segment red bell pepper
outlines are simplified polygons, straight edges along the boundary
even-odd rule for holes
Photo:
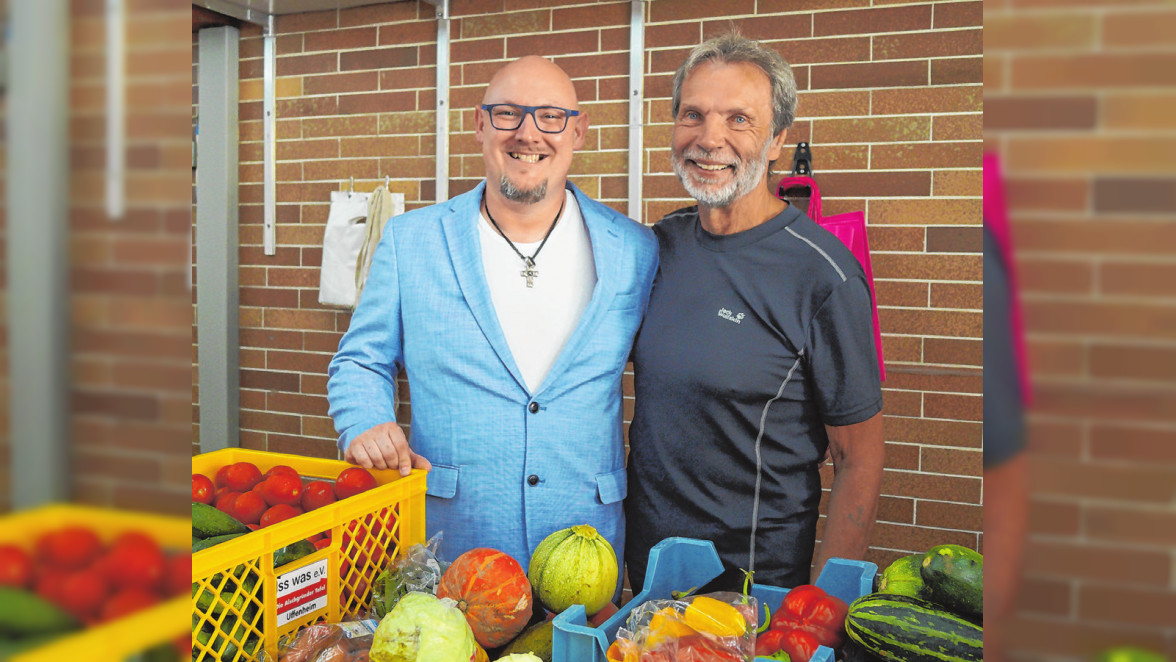
[[[758,637],[756,651],[757,655],[767,655],[782,649],[788,653],[793,662],[809,662],[817,647],[822,645],[838,649],[844,642],[844,625],[848,607],[845,602],[814,585],[802,585],[790,590],[771,619],[770,628]]]

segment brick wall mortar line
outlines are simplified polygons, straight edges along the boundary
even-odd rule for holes
[[[1141,295],[1084,293],[1073,294],[1060,292],[1039,291],[1024,289],[1022,299],[1026,301],[1083,303],[1108,303],[1128,305],[1144,306],[1169,310],[1176,304],[1176,297],[1166,296],[1145,296]],[[1126,337],[1122,335],[1118,337]]]

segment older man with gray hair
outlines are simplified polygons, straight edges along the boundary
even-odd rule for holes
[[[861,558],[866,552],[877,509],[884,457],[880,379],[873,339],[870,291],[861,265],[843,244],[795,207],[773,195],[769,187],[770,165],[781,155],[798,96],[790,67],[777,53],[735,33],[709,40],[694,49],[674,76],[672,154],[673,169],[697,205],[668,214],[654,228],[659,241],[660,264],[644,321],[634,348],[636,410],[630,432],[626,555],[631,586],[642,587],[649,549],[664,537],[683,536],[713,540],[726,570],[709,588],[733,588],[742,578],[739,569],[755,571],[755,581],[789,588],[815,579],[829,557]],[[834,476],[820,549],[814,554],[821,486],[819,468],[828,455],[834,462]]]

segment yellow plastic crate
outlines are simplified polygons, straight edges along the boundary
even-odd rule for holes
[[[63,660],[109,659],[120,660],[143,652],[159,644],[171,641],[184,635],[183,626],[185,615],[190,609],[188,599],[179,597],[109,623],[70,634],[50,643],[9,658],[11,662],[59,662]],[[75,505],[55,504],[19,512],[0,518],[0,543],[26,546],[45,532],[71,525],[84,525],[92,528],[106,544],[121,534],[134,529],[151,535],[165,550],[182,551],[190,548],[190,519]]]
[[[425,542],[425,504],[426,472],[416,470],[403,479],[395,470],[371,470],[378,487],[193,554],[194,589],[191,603],[194,662],[262,660],[265,650],[275,656],[278,638],[306,624],[318,621],[337,622],[347,615],[367,610],[374,578],[407,547]],[[193,472],[213,477],[222,466],[242,461],[254,463],[263,473],[276,465],[289,465],[305,477],[333,481],[342,470],[350,466],[347,462],[239,449],[225,449],[193,457]],[[276,569],[273,565],[273,553],[287,545],[330,529],[331,543],[319,551]],[[349,532],[350,540],[344,545],[344,533]]]

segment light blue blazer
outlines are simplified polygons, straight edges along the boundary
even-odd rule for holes
[[[442,556],[449,561],[468,549],[487,546],[506,552],[526,568],[532,551],[549,533],[578,524],[591,524],[610,541],[621,563],[624,546],[623,500],[627,487],[622,431],[622,373],[646,306],[658,259],[657,241],[650,229],[585,196],[571,184],[589,233],[598,281],[582,318],[540,387],[532,394],[526,386],[497,319],[484,273],[477,225],[485,183],[442,204],[408,212],[389,221],[374,256],[362,297],[329,368],[328,397],[341,448],[375,425],[395,420],[396,376],[403,365],[411,388],[411,447],[433,463],[427,482],[426,519],[429,536],[443,530]]]

